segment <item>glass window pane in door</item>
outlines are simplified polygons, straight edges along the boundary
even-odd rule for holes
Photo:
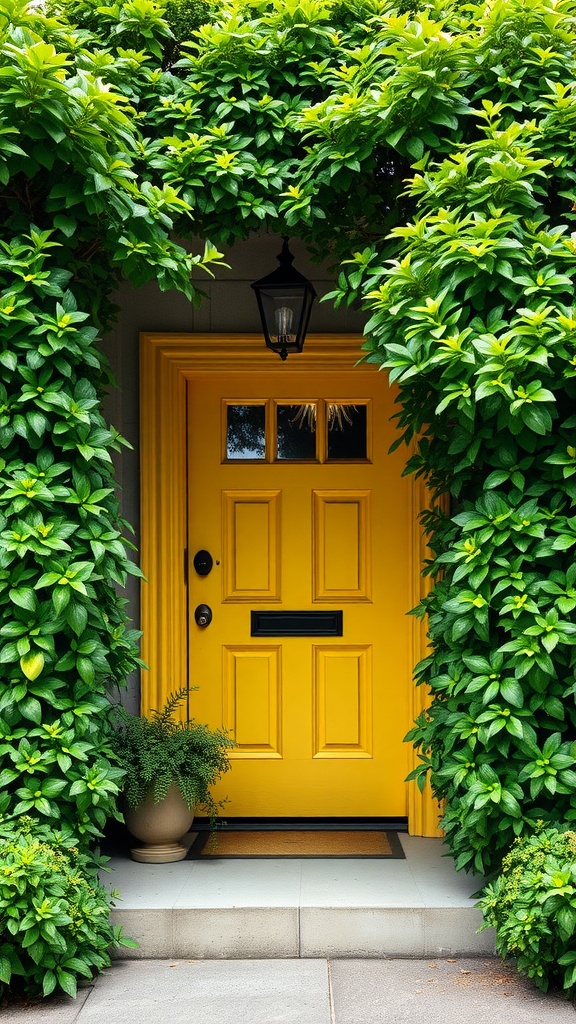
[[[316,403],[302,403],[300,404],[277,404],[277,459],[282,460],[312,460],[316,458]]]
[[[329,460],[358,460],[367,458],[367,405],[356,405],[341,403],[327,403],[327,424],[328,434],[327,451]]]
[[[226,459],[231,460],[265,460],[265,404],[238,405],[227,405]]]

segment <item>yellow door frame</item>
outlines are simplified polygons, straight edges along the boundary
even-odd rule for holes
[[[227,335],[167,333],[142,333],[140,339],[141,566],[147,581],[141,588],[142,657],[149,669],[141,674],[141,705],[143,713],[162,705],[167,691],[185,684],[188,677],[188,628],[186,575],[187,541],[186,389],[188,380],[217,372],[252,373],[273,369],[277,358],[265,348],[260,334]],[[359,334],[308,335],[305,350],[290,362],[290,372],[304,373],[320,372],[324,375],[354,371],[363,339]],[[420,575],[425,556],[425,543],[417,516],[430,499],[423,481],[412,477],[410,517],[413,527],[409,564],[413,605],[419,603],[428,581]],[[427,788],[422,795],[413,782],[409,786],[408,817],[410,835],[438,836],[438,807]],[[427,646],[425,624],[413,616],[413,664],[425,657]],[[413,687],[410,719],[406,724],[406,732],[427,703],[424,687]]]

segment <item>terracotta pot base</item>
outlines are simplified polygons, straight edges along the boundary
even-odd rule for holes
[[[179,861],[185,858],[188,849],[179,843],[166,843],[164,844],[145,844],[140,847],[131,848],[130,853],[132,859],[138,862],[149,863],[167,863]]]

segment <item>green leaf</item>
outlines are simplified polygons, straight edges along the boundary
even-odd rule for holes
[[[512,679],[504,679],[500,686],[500,691],[505,701],[515,707],[522,707],[524,703],[524,696],[522,688],[516,680]]]
[[[495,488],[506,482],[510,476],[509,472],[502,470],[495,470],[487,477],[484,483],[484,488],[487,489]]]
[[[93,663],[89,658],[82,656],[77,658],[76,666],[77,665],[78,672],[83,681],[90,685],[94,683],[95,676]]]
[[[38,700],[32,697],[27,697],[26,699],[19,702],[18,707],[19,712],[23,715],[23,717],[40,725],[42,718],[42,711],[40,703]]]
[[[54,218],[54,226],[60,230],[68,238],[72,238],[76,232],[78,223],[76,219],[62,214],[56,214]]]
[[[60,794],[65,788],[67,784],[65,780],[59,779],[46,779],[42,784],[42,791],[44,795],[49,798],[52,798]]]
[[[413,137],[406,142],[406,149],[410,155],[416,160],[420,160],[424,153],[424,144],[421,138]]]
[[[74,972],[90,979],[92,978],[92,970],[83,960],[76,956],[73,956],[66,959],[62,965],[67,971],[74,971]]]
[[[568,938],[572,936],[576,928],[576,910],[571,907],[566,906],[559,909],[557,915],[558,924],[564,936]]]
[[[559,776],[560,780],[565,786],[569,787],[572,792],[576,792],[576,772],[570,769],[560,770]]]
[[[43,996],[46,997],[52,994],[57,984],[57,978],[55,972],[50,969],[46,969],[43,976]]]
[[[60,587],[55,587],[52,591],[52,601],[56,615],[59,616],[64,612],[68,605],[70,600],[70,587],[64,586]]]
[[[15,589],[11,589],[9,592],[10,600],[18,606],[32,612],[36,612],[37,603],[37,599],[33,590],[26,587]]]
[[[500,803],[508,815],[514,818],[522,818],[522,812],[519,804],[513,795],[503,788],[500,797]]]
[[[576,534],[574,535],[563,534],[554,539],[552,547],[556,551],[563,551],[568,550],[576,544]]]
[[[490,663],[487,659],[482,656],[465,653],[462,657],[464,664],[473,672],[480,675],[489,674],[492,670]]]
[[[88,618],[88,613],[85,606],[75,600],[70,602],[66,612],[66,617],[67,621],[78,637],[85,631]]]
[[[13,372],[16,370],[17,364],[17,357],[12,351],[4,351],[0,352],[0,364],[4,365],[7,369]]]
[[[0,982],[9,985],[11,980],[12,974],[12,965],[10,960],[6,957],[0,955]]]
[[[536,433],[540,435],[545,435],[551,430],[552,424],[552,419],[549,412],[545,409],[538,406],[523,406],[522,411],[522,417],[527,426]]]
[[[20,666],[25,677],[33,682],[41,673],[44,667],[45,661],[44,655],[40,652],[31,652],[20,658]]]
[[[26,412],[26,419],[37,436],[40,437],[45,433],[47,426],[47,419],[43,414],[36,412]]]

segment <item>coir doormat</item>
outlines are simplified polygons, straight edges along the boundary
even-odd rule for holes
[[[212,839],[208,831],[199,832],[188,853],[188,859],[243,858],[341,858],[404,859],[404,853],[396,832],[382,829],[358,830],[277,830],[271,829],[231,830],[221,829]]]

